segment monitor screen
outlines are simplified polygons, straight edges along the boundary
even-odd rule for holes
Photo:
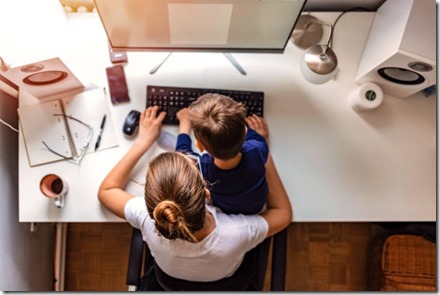
[[[283,52],[298,18],[307,0],[95,0],[95,4],[110,44],[114,50],[133,51],[157,50],[168,51],[207,51],[230,52]]]

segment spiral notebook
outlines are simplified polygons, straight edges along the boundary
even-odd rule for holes
[[[110,109],[108,105],[108,100],[102,89],[94,89],[66,98],[49,101],[33,105],[19,107],[18,110],[21,132],[23,136],[29,162],[31,167],[44,164],[70,159],[81,152],[80,149],[84,147],[87,138],[89,134],[89,129],[81,123],[62,115],[70,116],[85,123],[93,128],[93,133],[86,153],[94,152],[94,146],[96,141],[103,116],[106,115],[107,120],[103,132],[100,146],[98,151],[118,146],[117,138],[113,124]],[[51,152],[47,147],[56,152]],[[59,153],[62,157],[56,154]]]

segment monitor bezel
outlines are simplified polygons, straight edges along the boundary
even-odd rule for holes
[[[155,46],[155,47],[144,46],[140,47],[130,46],[116,46],[113,44],[106,27],[97,4],[95,0],[93,0],[95,5],[96,10],[100,19],[102,25],[107,37],[109,46],[115,51],[138,52],[206,52],[229,53],[274,53],[279,54],[284,53],[286,47],[290,39],[294,29],[301,15],[308,0],[303,0],[302,6],[285,41],[283,46],[278,48],[266,48],[262,47],[260,48],[250,47],[246,48],[228,47],[176,47],[172,46],[162,47]]]

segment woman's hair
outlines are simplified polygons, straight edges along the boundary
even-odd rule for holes
[[[198,242],[192,233],[199,230],[203,227],[205,219],[205,208],[206,184],[202,176],[194,163],[189,158],[182,154],[177,152],[165,152],[152,159],[150,163],[146,178],[145,193],[145,198],[148,211],[151,218],[155,220],[155,225],[158,231],[165,237],[172,240],[177,239],[183,239],[192,242]]]
[[[246,110],[244,105],[235,101],[230,97],[218,94],[209,93],[201,96],[193,103],[189,107],[189,116],[195,137],[203,146],[209,154],[218,159],[227,160],[232,158],[238,154],[241,149],[246,136]]]

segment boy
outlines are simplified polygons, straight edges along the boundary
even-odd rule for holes
[[[269,155],[268,145],[264,137],[251,128],[246,126],[246,122],[253,123],[263,123],[267,127],[263,119],[254,115],[247,118],[245,107],[231,98],[223,95],[210,93],[201,96],[187,108],[181,110],[176,114],[179,121],[179,134],[176,146],[177,151],[194,154],[189,133],[193,127],[197,147],[203,154],[199,155],[202,173],[210,186],[211,196],[214,205],[227,214],[255,214],[261,211],[267,200],[268,186],[265,177],[265,164]],[[265,128],[264,133],[265,137],[269,134]]]

